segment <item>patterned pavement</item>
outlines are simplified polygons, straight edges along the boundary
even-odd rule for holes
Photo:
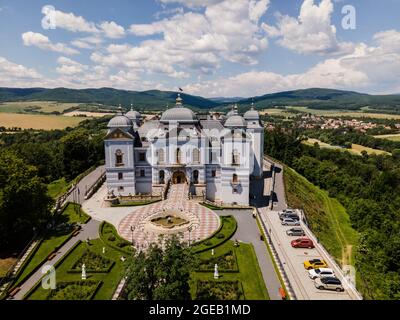
[[[190,233],[190,242],[197,241],[207,238],[217,230],[220,222],[218,216],[211,210],[193,201],[187,199],[188,187],[186,184],[176,184],[170,186],[169,192],[166,200],[145,206],[126,216],[120,223],[118,227],[118,231],[121,236],[129,241],[133,240],[136,247],[145,250],[150,243],[157,242],[159,238],[159,234],[150,230],[145,227],[145,223],[152,216],[164,210],[180,210],[185,214],[193,221],[192,225],[193,227]],[[189,231],[185,227],[183,234],[183,240],[189,242]],[[133,232],[130,230],[133,225]]]

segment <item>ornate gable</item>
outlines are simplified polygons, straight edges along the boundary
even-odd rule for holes
[[[126,139],[133,140],[134,138],[132,135],[118,128],[114,130],[106,135],[105,140],[117,140]]]

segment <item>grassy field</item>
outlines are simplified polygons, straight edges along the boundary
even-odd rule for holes
[[[63,231],[54,231],[49,234],[44,238],[39,247],[35,253],[30,261],[23,267],[22,271],[16,280],[16,284],[18,284],[25,279],[26,276],[33,270],[43,263],[46,259],[54,250],[57,247],[64,243],[70,236],[72,230],[67,230]],[[76,223],[78,222],[83,223],[87,221],[89,217],[81,211],[78,215],[75,210],[76,204],[69,203],[65,208],[60,219],[63,220],[59,222]]]
[[[66,182],[65,178],[63,178],[52,182],[47,186],[48,190],[48,195],[55,199],[60,196],[68,190],[69,186],[70,185]]]
[[[335,199],[328,196],[327,192],[320,189],[311,183],[292,169],[285,167],[284,174],[285,187],[287,200],[290,207],[299,208],[303,209],[311,228],[317,237],[338,263],[342,265],[349,264],[354,265],[354,248],[357,244],[358,240],[358,234],[351,226],[349,217],[344,207]]]
[[[386,119],[400,119],[400,114],[385,114],[369,112],[358,111],[335,110],[326,110],[310,109],[306,107],[296,107],[294,106],[286,108],[289,110],[291,109],[303,112],[321,116],[334,117],[343,117],[343,116],[347,117],[358,118],[365,118]]]
[[[70,108],[74,107],[78,107],[81,105],[78,103],[62,103],[51,101],[21,101],[19,102],[6,102],[0,103],[0,112],[13,113],[30,113],[33,111],[48,113],[57,112],[61,113]]]
[[[195,272],[192,274],[191,285],[191,290],[192,298],[195,298],[195,292],[196,288],[195,283],[197,280],[217,281],[235,281],[237,280],[241,282],[246,300],[269,300],[267,290],[258,263],[253,247],[251,244],[240,243],[239,247],[234,247],[233,241],[228,241],[214,249],[214,255],[219,256],[223,255],[227,252],[234,251],[237,261],[239,272],[219,272],[220,278],[216,280],[213,277],[213,272]],[[199,258],[202,260],[210,259],[212,257],[211,250],[209,250],[199,254]]]
[[[38,115],[28,114],[6,113],[0,113],[0,126],[3,126],[7,128],[11,128],[15,127],[25,129],[45,130],[60,129],[64,129],[67,127],[75,127],[82,121],[86,119],[82,117],[71,117],[51,115]]]
[[[352,153],[360,156],[362,151],[366,151],[369,154],[375,154],[379,155],[382,154],[386,155],[390,155],[390,153],[385,151],[371,148],[356,144],[352,144],[352,148],[350,149],[342,148],[338,146],[333,146],[329,144],[323,142],[317,139],[309,138],[308,140],[301,142],[303,143],[312,146],[316,143],[318,143],[321,148],[335,149],[343,151],[348,151]]]
[[[387,135],[378,135],[374,136],[375,138],[391,140],[392,141],[400,141],[400,134],[391,134]]]

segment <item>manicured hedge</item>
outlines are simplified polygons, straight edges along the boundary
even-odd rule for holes
[[[219,246],[229,240],[233,236],[237,229],[237,223],[233,216],[221,216],[221,224],[219,229],[210,237],[201,241],[196,243],[193,247],[194,253],[199,253]]]
[[[123,253],[127,255],[131,255],[133,253],[132,244],[126,240],[119,236],[115,228],[110,224],[104,221],[103,221],[99,228],[99,232],[101,240],[108,246]],[[123,249],[127,247],[131,250]],[[114,240],[109,240],[111,239],[116,239]]]

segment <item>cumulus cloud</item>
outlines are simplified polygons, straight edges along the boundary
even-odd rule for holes
[[[104,32],[105,36],[109,38],[116,39],[121,38],[125,36],[125,31],[123,27],[117,24],[113,21],[110,22],[106,21],[104,23],[103,21],[100,25],[101,30]]]
[[[336,27],[330,22],[334,7],[331,0],[322,0],[319,4],[314,4],[314,0],[304,0],[300,10],[300,14],[297,18],[286,15],[277,14],[278,21],[276,27],[263,23],[262,27],[267,32],[270,37],[278,37],[277,41],[281,46],[302,54],[325,54],[334,53],[338,54],[349,53],[354,49],[354,44],[347,42],[339,42],[336,36]]]
[[[56,69],[56,72],[60,74],[67,75],[74,75],[82,73],[88,70],[89,67],[85,65],[79,63],[69,58],[65,57],[59,57],[57,61],[59,65]]]
[[[43,50],[47,50],[61,53],[65,54],[70,55],[78,54],[79,52],[77,50],[73,49],[62,43],[52,43],[47,36],[45,36],[42,34],[29,31],[22,34],[22,39],[25,46],[34,46],[39,48]]]
[[[137,36],[146,36],[160,35],[162,39],[147,40],[136,46],[127,45],[121,46],[110,46],[106,54],[95,53],[91,56],[93,61],[106,65],[124,65],[134,68],[143,67],[149,72],[158,72],[177,78],[188,77],[180,68],[195,70],[203,74],[212,74],[225,61],[250,65],[256,64],[258,56],[267,48],[268,43],[265,32],[260,28],[260,20],[268,8],[269,0],[257,0],[231,1],[225,0],[223,1],[162,1],[166,3],[176,2],[189,7],[203,7],[204,12],[185,12],[180,10],[171,17],[147,24],[134,24],[130,26],[129,32]]]

